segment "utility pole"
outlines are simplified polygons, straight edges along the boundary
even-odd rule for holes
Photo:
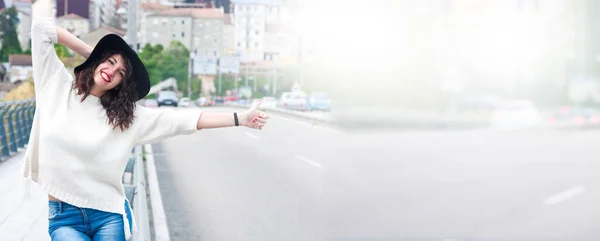
[[[299,72],[299,79],[301,88],[303,88],[304,82],[303,63],[303,57],[304,59],[303,53],[304,55],[303,46],[303,36],[299,34],[298,55]]]
[[[244,65],[245,77],[245,87],[248,87],[248,65],[246,65],[248,64]]]
[[[131,47],[137,52],[138,50],[137,31],[138,33],[138,16],[139,0],[129,0],[128,4],[127,23],[127,39]]]
[[[68,15],[68,0],[64,0],[64,16]]]
[[[254,84],[253,91],[256,91],[257,89],[257,80],[259,75],[256,73],[259,71],[253,70],[253,76],[256,76],[252,79],[254,80]]]
[[[236,93],[239,93],[238,86],[238,77],[239,79],[238,74],[239,71],[235,73],[234,85],[234,89],[238,92]]]
[[[221,95],[223,95],[222,90],[222,75],[221,66],[218,66],[218,80],[219,84],[218,89],[218,93]]]
[[[188,75],[187,90],[187,95],[191,100],[191,83],[193,68],[193,58],[196,56],[192,53],[189,57]]]
[[[273,85],[272,86],[272,93],[273,97],[275,97],[277,93],[276,94],[277,86],[277,69],[274,67],[272,70]]]

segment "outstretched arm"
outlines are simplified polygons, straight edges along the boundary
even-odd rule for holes
[[[197,128],[198,130],[203,129],[219,128],[224,127],[228,127],[235,126],[235,121],[233,113],[223,113],[205,112],[198,118]],[[267,122],[269,117],[262,112],[258,110],[258,108],[262,102],[262,100],[254,104],[247,112],[238,114],[237,115],[239,126],[243,126],[256,129],[262,129]]]
[[[192,109],[176,109],[150,108],[139,106],[136,109],[136,119],[133,126],[131,127],[136,134],[135,143],[137,145],[150,143],[179,135],[191,134],[203,129],[210,129],[235,126],[234,113],[226,113],[204,112],[200,110]],[[250,108],[246,112],[238,114],[238,125],[261,130],[270,118],[262,112],[257,109],[262,101],[259,101]]]

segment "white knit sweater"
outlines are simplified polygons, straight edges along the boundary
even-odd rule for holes
[[[132,149],[136,145],[149,143],[177,135],[197,132],[197,122],[202,112],[195,110],[152,109],[141,106],[136,107],[134,121],[125,132],[108,124],[105,110],[97,97],[90,95],[82,102],[72,87],[73,77],[67,70],[57,56],[53,46],[57,41],[56,27],[52,19],[34,17],[32,27],[32,42],[33,76],[36,94],[36,110],[21,175],[26,183],[32,181],[38,184],[44,191],[62,201],[83,208],[88,208],[125,215],[124,203],[125,199],[121,178]],[[129,239],[129,230],[126,231]]]

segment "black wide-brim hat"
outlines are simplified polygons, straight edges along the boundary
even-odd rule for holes
[[[119,36],[115,34],[108,34],[101,39],[94,48],[89,57],[79,66],[75,67],[74,72],[76,74],[89,66],[97,60],[103,57],[103,53],[107,51],[114,51],[121,54],[128,59],[133,69],[127,71],[132,71],[132,79],[135,83],[138,95],[138,100],[144,98],[149,93],[150,87],[150,82],[149,75],[146,68],[136,52]]]

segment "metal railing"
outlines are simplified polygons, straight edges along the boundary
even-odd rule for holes
[[[137,146],[132,150],[132,154],[129,160],[123,175],[123,184],[127,198],[132,206],[134,218],[136,222],[137,226],[136,232],[132,233],[132,241],[147,241],[151,240],[149,216],[147,197],[146,190],[145,170],[142,153],[142,146]]]
[[[0,155],[2,159],[6,158],[18,153],[19,148],[24,148],[29,140],[29,135],[31,131],[33,119],[35,111],[35,100],[19,100],[21,101],[0,102],[0,128]]]

